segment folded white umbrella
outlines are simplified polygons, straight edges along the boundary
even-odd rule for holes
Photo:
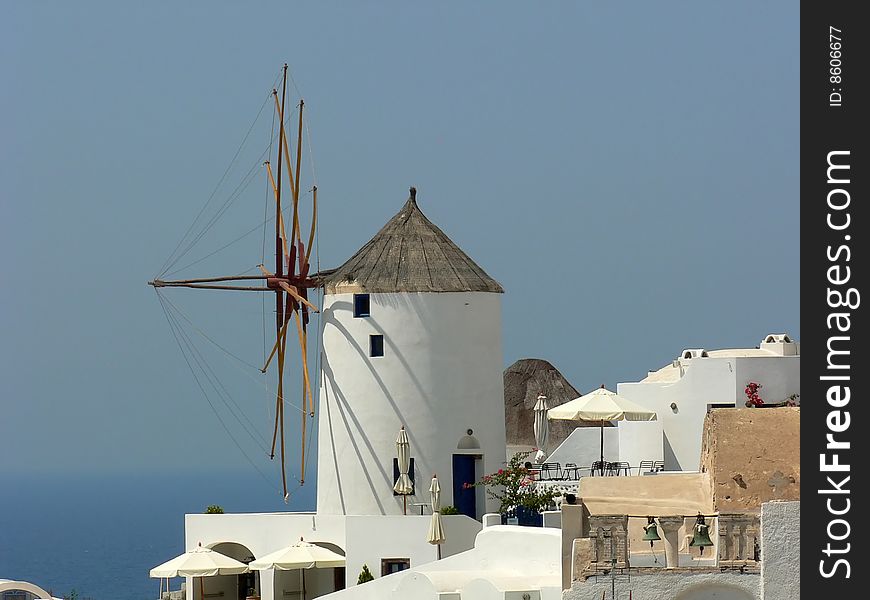
[[[270,569],[285,570],[338,567],[345,566],[346,562],[345,557],[333,551],[301,540],[297,543],[266,555],[250,563],[249,568],[254,569]]]
[[[198,577],[203,577],[219,575],[231,575],[244,573],[249,571],[249,567],[243,563],[213,550],[200,546],[174,558],[150,570],[150,578]]]
[[[396,493],[404,496],[404,511],[406,515],[406,509],[407,495],[413,493],[413,485],[409,477],[410,459],[410,446],[409,439],[405,430],[404,426],[402,426],[398,435],[396,442],[397,458],[399,473],[398,479],[394,485],[393,489]]]
[[[430,494],[432,514],[427,539],[428,543],[432,544],[437,546],[437,558],[441,559],[441,549],[440,545],[446,541],[446,536],[443,527],[440,511],[440,486],[436,475],[433,474],[429,490]]]
[[[535,462],[542,463],[546,458],[546,453],[545,449],[548,439],[548,422],[547,413],[549,408],[547,402],[546,395],[540,394],[537,399],[534,409],[535,414],[534,423],[534,431],[535,439],[538,450],[535,456]]]
[[[602,384],[601,388],[566,403],[550,409],[547,414],[549,419],[598,422],[601,428],[601,469],[602,475],[604,470],[603,439],[603,427],[605,421],[652,421],[657,420],[657,413],[606,389]]]

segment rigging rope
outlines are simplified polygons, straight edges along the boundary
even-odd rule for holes
[[[256,428],[226,388],[182,324],[180,319],[184,320],[193,331],[240,364],[249,368],[260,369],[232,353],[205,333],[174,303],[155,289],[173,336],[201,392],[226,433],[249,463],[276,491],[280,491],[249,456],[234,435],[212,401],[201,378],[204,377],[228,411],[268,456],[269,452],[239,417],[244,418],[252,428]],[[205,221],[206,212],[236,164],[267,103],[280,76],[280,70],[267,96],[220,179],[164,264],[157,278],[166,277],[168,271],[177,265],[190,252],[226,213],[234,202],[245,192],[253,181],[264,156],[271,157],[278,134],[275,130],[276,115],[272,110],[272,121],[268,146],[248,170],[211,218]],[[168,275],[174,275],[204,261],[214,255],[237,243],[262,227],[261,264],[265,262],[266,238],[266,227],[275,217],[268,218],[270,187],[267,179],[263,222],[230,242],[184,266],[171,271]],[[322,316],[318,314],[318,336],[316,342],[316,383],[322,385],[321,342],[323,327]],[[316,177],[309,122],[306,118],[304,125],[308,138],[308,157],[315,186]],[[263,293],[261,307],[263,330],[263,351],[266,356],[266,299]],[[261,379],[252,377],[248,370],[235,366],[270,393],[269,386]],[[284,495],[285,504],[301,485],[299,476],[288,474],[299,484]],[[308,419],[307,410],[288,401],[285,396],[281,403],[299,411]],[[289,132],[299,104],[288,114],[284,124]],[[320,232],[318,226],[315,241],[317,249],[317,270],[320,271],[319,243]],[[306,467],[311,460],[312,434],[307,441],[308,454],[305,461]],[[296,93],[301,97],[301,93],[291,73],[290,78]],[[319,289],[318,305],[322,312],[324,299]],[[204,227],[194,235],[195,227],[205,220]],[[266,402],[266,411],[270,413],[270,403]],[[282,212],[286,219],[288,204]],[[250,268],[239,275],[248,274]],[[235,412],[229,403],[235,406]]]
[[[232,353],[214,340],[194,324],[192,320],[175,304],[169,298],[159,294],[160,298],[164,301],[186,321],[195,332],[229,356],[242,364],[255,370],[259,373],[262,373],[259,367],[251,364]],[[262,379],[253,377],[249,372],[237,366],[240,372],[263,388],[269,394],[275,394]],[[284,404],[289,406],[303,413],[305,409],[296,405],[284,398]],[[249,421],[253,428],[253,423]]]
[[[277,134],[270,136],[269,146],[263,150],[243,177],[241,181],[217,211],[209,220],[203,228],[186,246],[169,264],[164,266],[163,270],[158,278],[162,278],[179,272],[222,250],[225,246],[194,262],[168,273],[166,272],[177,264],[210,230],[249,186],[253,181],[257,170],[262,166],[264,158],[270,155],[273,143]],[[295,114],[295,110],[288,116],[288,122]],[[235,240],[228,246],[249,234],[250,232]]]
[[[241,181],[234,190],[217,211],[206,224],[202,230],[189,242],[185,248],[165,269],[161,275],[164,275],[166,271],[176,265],[178,261],[186,255],[202,238],[208,232],[230,207],[237,198],[244,192],[254,179],[255,171],[257,164],[250,168]]]
[[[166,318],[176,342],[178,345],[183,357],[189,368],[203,396],[211,408],[224,430],[245,458],[251,465],[274,489],[280,493],[280,489],[266,476],[244,450],[235,438],[218,412],[205,390],[184,349],[175,329],[177,324],[174,324],[171,316],[166,307],[159,292],[157,295],[163,309]]]
[[[209,377],[203,366],[197,358],[198,354],[203,361],[205,360],[195,347],[190,339],[181,327],[176,318],[172,317],[172,314],[164,307],[164,313],[170,322],[170,328],[174,326],[173,335],[175,336],[184,357],[200,389],[219,421],[230,438],[246,459],[258,472],[277,492],[281,493],[281,490],[271,481],[248,455],[227,426],[209,397],[191,364],[179,340],[179,335],[187,348],[192,358],[193,356],[194,361],[208,380],[219,397],[221,396],[213,381]],[[290,475],[298,484],[294,490],[288,490],[287,495],[283,497],[286,504],[291,495],[301,487],[298,476],[297,478],[292,472]],[[233,416],[236,416],[228,405],[224,400],[224,404]],[[264,446],[260,446],[266,456],[268,452]],[[169,300],[158,294],[160,300]],[[209,366],[213,376],[217,379],[217,377]],[[218,383],[222,386],[218,379]]]
[[[250,126],[229,164],[213,190],[182,237],[173,251],[167,259],[161,269],[162,274],[172,266],[174,256],[186,238],[191,232],[214,197],[233,166],[264,109],[271,98],[271,91],[270,91],[257,113],[256,117]]]
[[[177,318],[173,316],[173,319],[179,328],[179,332],[185,341],[195,361],[227,409],[230,413],[256,443],[266,452],[264,440],[256,436],[242,421],[239,417],[240,414],[248,423],[252,429],[256,428],[241,408],[235,401],[229,393],[199,349],[195,345],[190,337],[181,326]],[[235,410],[229,405],[228,401],[235,406]]]

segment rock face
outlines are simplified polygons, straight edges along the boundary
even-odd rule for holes
[[[800,448],[799,444],[800,408],[794,407],[778,408],[727,408],[711,410],[705,417],[701,463],[701,470],[711,474],[714,509],[730,513],[759,512],[762,503],[774,500],[800,500]]]
[[[550,408],[563,404],[581,395],[550,362],[541,359],[525,358],[517,361],[504,371],[504,391],[506,442],[509,446],[534,446],[534,408],[538,395],[543,392]],[[550,421],[548,447],[544,450],[549,453],[556,449],[577,426],[591,426],[598,427],[598,423],[584,423],[564,421]]]

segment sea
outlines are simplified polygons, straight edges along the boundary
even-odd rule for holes
[[[253,470],[247,471],[201,471],[32,474],[24,473],[0,474],[0,579],[24,580],[37,584],[57,597],[81,600],[157,600],[160,581],[148,577],[151,568],[184,552],[184,514],[203,513],[208,505],[218,504],[227,512],[264,512],[313,510],[315,502],[314,482],[308,483],[292,495],[288,505],[276,485]],[[173,581],[173,589],[179,589],[182,579]]]

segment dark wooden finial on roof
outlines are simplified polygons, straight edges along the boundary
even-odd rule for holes
[[[416,196],[416,188],[412,186],[411,186],[409,192],[410,190],[410,198],[413,200],[415,200]]]

